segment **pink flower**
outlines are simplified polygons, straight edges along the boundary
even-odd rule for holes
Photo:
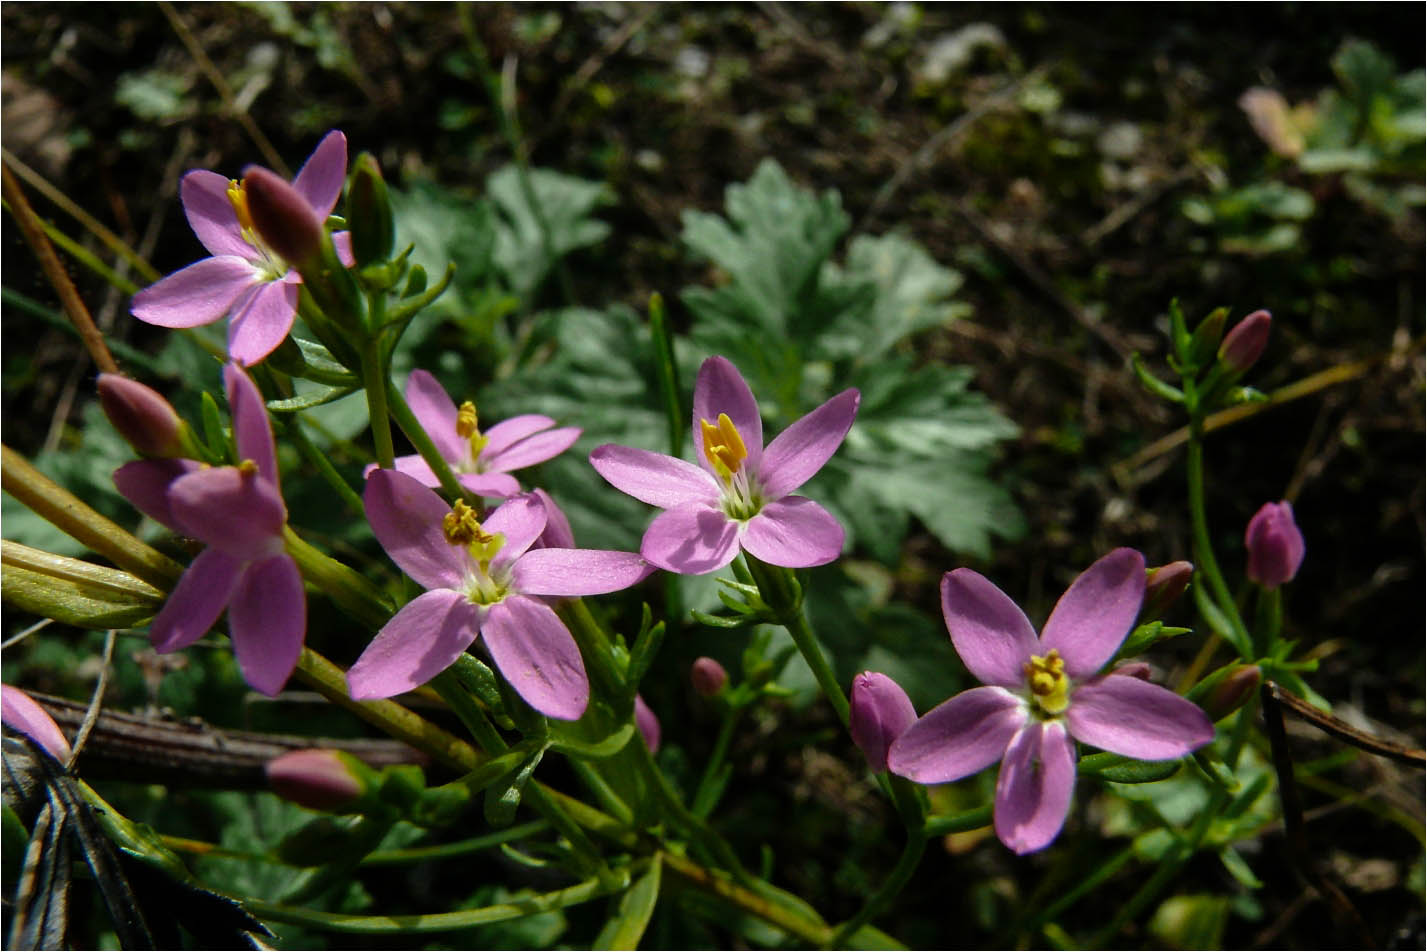
[[[854,741],[866,758],[870,768],[875,772],[886,771],[889,748],[917,719],[913,705],[900,685],[884,674],[869,671],[857,675],[853,681],[850,699],[849,729]]]
[[[641,695],[636,694],[634,701],[634,717],[635,723],[644,743],[651,753],[657,753],[661,744],[661,726],[657,717],[644,700]]]
[[[114,474],[117,487],[137,508],[180,533],[199,539],[209,546],[190,564],[150,628],[151,643],[162,654],[182,649],[203,636],[227,607],[230,633],[239,666],[251,687],[273,696],[281,690],[295,666],[305,638],[306,608],[302,576],[283,543],[287,514],[280,492],[273,436],[261,394],[242,368],[230,363],[223,371],[241,465],[209,468],[190,460],[153,460],[128,463]]]
[[[463,501],[450,508],[437,494],[409,476],[393,470],[378,470],[369,477],[363,499],[375,535],[398,566],[428,591],[404,606],[383,628],[347,674],[352,697],[363,700],[390,697],[424,684],[455,661],[480,634],[499,671],[531,706],[550,717],[573,721],[584,712],[589,696],[588,680],[575,639],[543,597],[592,595],[617,591],[636,583],[647,574],[647,565],[634,553],[563,548],[532,548],[547,525],[546,509],[537,496],[525,495],[509,499],[481,523]]]
[[[1293,579],[1296,575],[1306,554],[1305,542],[1295,520],[1291,504],[1284,501],[1276,503],[1265,503],[1252,518],[1246,530],[1245,543],[1248,553],[1247,573],[1250,579],[1267,589],[1273,589]]]
[[[174,329],[205,325],[229,315],[228,348],[230,358],[248,367],[269,355],[289,333],[296,313],[301,276],[260,237],[249,214],[245,186],[208,170],[193,170],[184,176],[180,191],[185,213],[198,239],[213,255],[174,273],[136,294],[131,305],[132,314],[145,322]],[[292,183],[319,222],[326,220],[340,196],[346,172],[346,140],[342,133],[334,130],[324,137]],[[334,237],[342,260],[351,262],[350,241],[345,233]]]
[[[792,568],[826,564],[839,556],[844,538],[843,528],[820,505],[802,496],[788,495],[817,473],[841,444],[855,417],[860,397],[856,389],[845,390],[791,425],[765,448],[759,409],[745,380],[727,359],[713,356],[702,364],[694,390],[693,420],[699,466],[662,454],[608,443],[591,453],[591,464],[610,484],[642,501],[665,509],[646,530],[640,552],[653,565],[684,574],[706,574],[728,565],[741,548],[766,563]]]
[[[1021,610],[990,581],[968,568],[949,572],[942,580],[943,613],[953,644],[965,665],[985,686],[964,691],[928,712],[893,743],[887,759],[890,771],[920,783],[942,783],[969,776],[1000,760],[994,811],[996,833],[1005,845],[1021,855],[1043,849],[1057,837],[1068,812],[1076,774],[1076,741],[1140,760],[1166,760],[1181,757],[1211,740],[1215,729],[1197,706],[1163,687],[1114,671],[1096,676],[1124,640],[1136,620],[1145,591],[1145,564],[1139,552],[1123,547],[1107,554],[1079,576],[1057,603],[1039,638]]]
[[[62,764],[68,763],[71,752],[70,743],[52,717],[36,702],[22,690],[7,685],[0,688],[0,721],[14,730],[25,735]]]
[[[404,394],[414,414],[464,487],[479,496],[505,498],[521,493],[519,484],[508,472],[547,461],[570,447],[580,437],[580,428],[553,428],[556,421],[543,415],[527,414],[504,420],[481,433],[474,404],[466,401],[459,409],[434,376],[422,369],[410,374]],[[440,486],[432,469],[418,454],[396,458],[394,467],[430,487]]]

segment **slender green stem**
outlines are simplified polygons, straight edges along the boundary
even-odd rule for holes
[[[823,653],[802,609],[798,583],[789,569],[766,564],[751,556],[745,555],[746,563],[765,603],[773,610],[779,621],[788,631],[825,695],[833,706],[842,724],[848,726],[850,711],[849,703],[835,673]]]
[[[284,530],[284,540],[287,551],[297,563],[303,577],[327,594],[348,615],[373,630],[378,630],[389,621],[395,609],[385,597],[364,576],[342,563],[328,556],[302,539],[289,525]]]
[[[1032,934],[1041,928],[1043,924],[1052,921],[1119,871],[1134,855],[1134,848],[1128,845],[1100,864],[1088,875],[1080,878],[1065,892],[1025,921],[1016,924],[1023,941],[1015,943],[1007,942],[1006,947],[1036,944]]]
[[[327,484],[336,492],[353,514],[365,518],[365,511],[362,499],[334,467],[326,455],[315,445],[307,434],[299,413],[287,417],[286,432],[296,446],[300,454],[314,466]]]
[[[1251,645],[1249,634],[1217,563],[1209,532],[1205,496],[1202,420],[1196,407],[1191,406],[1191,432],[1186,455],[1186,469],[1195,565],[1200,577],[1206,584],[1215,602],[1234,630],[1240,645]],[[1186,392],[1191,391],[1193,381],[1186,381]]]
[[[369,334],[363,342],[362,355],[362,376],[369,409],[370,424],[372,429],[378,465],[384,469],[393,469],[395,456],[390,426],[387,398],[390,387],[388,377],[382,362],[382,354],[379,334]]]
[[[433,470],[443,491],[450,500],[469,499],[469,495],[460,484],[449,465],[414,414],[400,391],[389,385],[386,400],[392,417],[424,460]]]
[[[361,866],[396,865],[459,857],[482,851],[505,843],[537,835],[550,829],[551,825],[548,821],[541,819],[514,826],[485,835],[451,843],[374,852],[365,857],[361,862]]]
[[[717,804],[719,791],[715,790],[715,782],[726,757],[737,721],[742,710],[742,705],[730,704],[725,711],[714,746],[709,756],[693,799],[692,814],[702,819],[706,819]]]
[[[850,936],[883,910],[902,890],[917,868],[925,850],[927,837],[919,831],[908,830],[906,843],[896,865],[883,883],[866,901],[858,913],[841,925],[828,941],[827,946],[833,948],[845,947]]]
[[[660,801],[664,806],[671,821],[719,861],[741,881],[748,881],[750,877],[726,840],[715,832],[703,819],[690,812],[655,763],[647,747],[643,743],[633,742],[625,750],[633,749],[637,765]]]
[[[923,829],[924,836],[931,838],[983,828],[991,825],[993,821],[994,804],[986,804],[985,806],[966,812],[952,815],[932,816],[927,819]]]
[[[573,597],[562,603],[561,613],[567,622],[585,661],[589,666],[598,691],[611,701],[621,705],[632,700],[627,697],[624,681],[615,668],[613,661],[613,647],[609,637],[582,599]],[[629,708],[617,708],[627,713]]]

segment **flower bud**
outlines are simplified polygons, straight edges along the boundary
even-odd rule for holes
[[[1235,325],[1225,337],[1218,351],[1219,358],[1231,373],[1241,374],[1249,369],[1262,355],[1266,347],[1272,322],[1270,312],[1261,309],[1250,314]]]
[[[1295,522],[1291,503],[1285,502],[1264,504],[1251,520],[1246,530],[1245,543],[1248,553],[1247,573],[1250,579],[1266,589],[1273,589],[1292,579],[1296,574],[1305,556],[1305,541]]]
[[[171,458],[184,456],[184,432],[186,425],[168,401],[152,388],[119,374],[101,373],[98,378],[97,387],[102,409],[114,427],[137,452],[150,457]]]
[[[4,686],[0,688],[0,721],[12,729],[25,735],[62,764],[67,762],[71,753],[69,742],[52,717],[35,701],[27,694],[18,688]]]
[[[1189,363],[1196,368],[1202,367],[1209,362],[1219,345],[1227,318],[1228,310],[1222,307],[1215,310],[1203,319],[1192,334],[1189,346]]]
[[[1209,691],[1200,704],[1211,721],[1218,722],[1239,709],[1252,697],[1262,681],[1260,670],[1257,665],[1241,665],[1234,669]]]
[[[394,224],[388,189],[376,160],[371,154],[363,152],[355,161],[352,180],[348,195],[347,218],[352,237],[352,249],[358,268],[385,261],[392,255],[395,239]]]
[[[250,217],[256,230],[266,244],[291,265],[300,269],[320,261],[325,238],[324,223],[307,199],[282,177],[262,167],[252,166],[245,171],[242,187]]]
[[[875,772],[885,771],[887,767],[887,754],[893,742],[917,720],[915,709],[903,689],[892,679],[880,673],[864,672],[854,678],[851,691],[849,729],[854,741],[867,759],[870,768]]]
[[[712,657],[703,656],[696,659],[691,666],[690,679],[695,692],[705,698],[715,697],[723,691],[728,681],[728,676],[724,667]]]
[[[642,696],[636,694],[634,702],[634,716],[636,726],[651,754],[657,752],[660,746],[661,736],[661,728],[657,717],[643,700]]]
[[[1161,618],[1173,603],[1187,590],[1193,575],[1193,565],[1187,561],[1179,560],[1152,569],[1147,573],[1145,597],[1140,617],[1149,620]]]
[[[350,754],[330,749],[303,749],[284,754],[268,762],[265,767],[270,788],[282,798],[311,809],[333,812],[343,812],[362,798],[371,787],[372,771]]]

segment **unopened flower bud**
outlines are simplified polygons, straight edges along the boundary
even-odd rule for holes
[[[347,204],[347,218],[352,237],[352,249],[358,268],[385,261],[392,255],[395,239],[394,224],[388,189],[376,160],[370,153],[363,153],[356,158]]]
[[[1248,370],[1262,355],[1266,347],[1272,323],[1270,312],[1261,309],[1250,314],[1235,325],[1224,338],[1218,352],[1219,358],[1230,372],[1240,374]]]
[[[68,761],[71,751],[69,742],[54,720],[41,706],[22,690],[4,685],[0,690],[0,721],[12,729],[25,735],[62,764]]]
[[[888,751],[895,740],[917,720],[915,709],[903,689],[888,676],[874,672],[863,672],[854,678],[851,691],[849,728],[853,739],[866,758],[871,769],[875,772],[886,771]]]
[[[168,401],[152,388],[119,374],[101,373],[98,378],[97,387],[102,409],[114,427],[137,452],[150,457],[171,458],[185,455],[183,434],[186,425]]]
[[[339,813],[352,806],[367,793],[371,785],[372,771],[350,754],[330,749],[302,749],[282,755],[268,762],[265,767],[270,788],[282,798],[311,809]]]
[[[712,657],[703,656],[696,659],[691,666],[690,679],[695,692],[705,698],[715,697],[723,691],[728,681],[728,676],[724,667]]]
[[[646,746],[651,753],[657,753],[661,743],[661,727],[657,717],[643,700],[642,696],[636,694],[634,702],[634,715],[636,727],[641,735]]]
[[[1152,569],[1147,572],[1145,597],[1140,617],[1149,620],[1160,619],[1173,603],[1187,590],[1193,575],[1193,565],[1187,561],[1179,560]]]
[[[1264,504],[1251,520],[1246,530],[1245,543],[1248,553],[1247,573],[1250,579],[1266,589],[1273,589],[1291,580],[1296,574],[1304,558],[1306,549],[1303,537],[1295,522],[1291,503],[1285,502]]]
[[[1257,665],[1241,665],[1234,669],[1207,693],[1200,705],[1212,721],[1219,721],[1241,708],[1253,695],[1263,680]]]
[[[308,200],[292,185],[280,176],[264,168],[254,165],[245,171],[242,187],[253,226],[266,244],[287,262],[300,269],[320,260],[325,238],[324,223]]]

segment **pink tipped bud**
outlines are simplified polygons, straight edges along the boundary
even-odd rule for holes
[[[184,456],[183,437],[184,422],[165,398],[148,386],[118,374],[102,373],[98,377],[97,388],[102,409],[114,427],[136,451],[149,457],[170,458]]]
[[[691,666],[690,679],[695,692],[703,697],[710,698],[715,697],[723,691],[728,681],[727,672],[719,662],[712,658],[704,656],[696,659]]]
[[[268,246],[290,264],[300,267],[320,258],[325,237],[323,220],[304,196],[280,176],[264,168],[255,166],[246,170],[242,184],[248,213],[255,229]]]
[[[1259,668],[1255,665],[1243,665],[1236,668],[1211,689],[1202,702],[1202,708],[1212,721],[1219,721],[1241,708],[1259,688],[1262,678]]]
[[[0,688],[0,721],[12,729],[27,736],[63,765],[70,757],[71,749],[68,741],[52,717],[35,701],[21,689],[5,686]]]
[[[1179,597],[1187,590],[1193,575],[1193,565],[1183,559],[1151,569],[1147,574],[1145,599],[1141,612],[1141,618],[1152,620],[1160,618]]]
[[[634,704],[634,715],[636,727],[641,735],[646,746],[651,753],[657,753],[661,740],[661,727],[657,717],[643,700],[642,696],[636,694]]]
[[[1284,502],[1264,504],[1251,520],[1246,530],[1245,543],[1248,553],[1247,573],[1250,579],[1266,589],[1273,589],[1293,579],[1302,563],[1306,549],[1303,537],[1295,522],[1291,504]]]
[[[282,798],[312,809],[338,813],[356,803],[368,791],[370,770],[349,754],[329,749],[302,749],[282,755],[268,762],[265,768],[270,788]]]
[[[885,771],[887,767],[887,754],[893,742],[917,720],[915,709],[903,689],[892,679],[880,673],[864,672],[854,678],[851,692],[849,729],[854,741],[867,759],[870,768],[875,772]]]
[[[1266,348],[1272,322],[1270,312],[1261,309],[1249,315],[1235,325],[1224,338],[1218,353],[1219,358],[1232,373],[1243,373],[1259,360]]]
[[[1126,661],[1117,665],[1110,673],[1117,676],[1125,676],[1147,681],[1152,679],[1152,668],[1148,663],[1140,661]]]

